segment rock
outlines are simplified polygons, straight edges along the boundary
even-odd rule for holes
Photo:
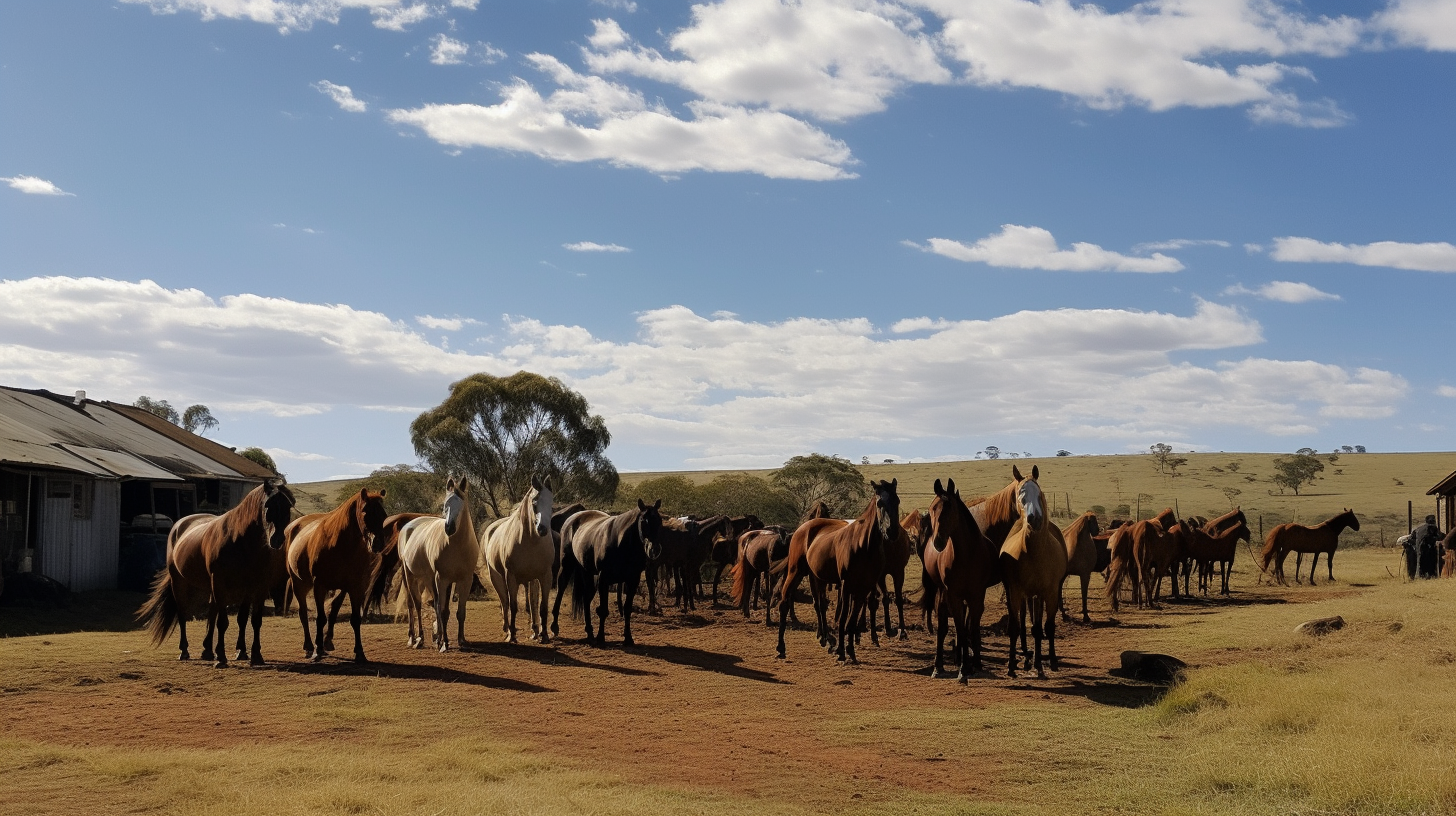
[[[1168,655],[1129,650],[1121,653],[1121,674],[1141,681],[1163,684],[1170,684],[1180,679],[1187,668],[1187,663]]]
[[[1298,625],[1294,631],[1314,636],[1321,636],[1340,629],[1346,624],[1341,616],[1334,616],[1307,621]]]

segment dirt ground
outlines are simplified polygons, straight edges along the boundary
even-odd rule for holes
[[[907,604],[908,639],[862,643],[860,665],[839,665],[816,645],[812,629],[789,629],[787,661],[774,658],[775,631],[764,626],[761,609],[747,622],[737,610],[702,604],[697,611],[634,616],[635,648],[621,646],[621,622],[613,611],[605,650],[583,644],[581,624],[562,614],[562,637],[549,645],[501,643],[499,608],[494,599],[469,604],[466,649],[445,654],[405,648],[405,624],[381,618],[362,627],[368,665],[331,657],[320,664],[303,663],[298,618],[264,618],[264,668],[234,663],[227,669],[176,660],[176,635],[155,650],[140,631],[45,635],[0,640],[0,735],[52,745],[153,748],[164,733],[166,746],[220,749],[273,743],[324,744],[376,738],[377,708],[405,706],[424,727],[416,739],[423,742],[484,733],[499,735],[533,753],[647,784],[801,803],[814,810],[853,796],[894,798],[912,792],[995,798],[1001,769],[991,763],[953,773],[927,773],[947,757],[933,745],[846,738],[858,718],[912,706],[981,707],[1032,705],[1074,708],[1139,707],[1156,698],[1160,688],[1113,675],[1123,649],[1139,648],[1147,633],[1192,625],[1227,608],[1315,600],[1360,590],[1343,583],[1292,592],[1244,585],[1234,598],[1168,603],[1162,610],[1110,612],[1093,577],[1092,626],[1064,622],[1059,629],[1060,670],[1040,681],[1029,671],[1014,679],[1006,675],[1006,637],[985,629],[987,672],[963,686],[952,679],[929,679],[935,647],[913,602]],[[1187,649],[1178,656],[1197,666],[1229,659],[1222,650]],[[1002,614],[998,589],[988,594],[988,625]],[[337,654],[351,655],[347,622],[339,630]],[[193,655],[200,653],[201,626],[192,624]]]

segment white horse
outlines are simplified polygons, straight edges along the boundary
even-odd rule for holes
[[[501,602],[505,642],[517,643],[518,588],[525,586],[527,611],[534,639],[543,643],[550,642],[546,623],[546,591],[553,583],[557,550],[551,527],[553,495],[549,480],[542,481],[533,475],[527,494],[510,514],[491,523],[486,529],[483,553],[484,566]]]
[[[464,625],[466,607],[481,550],[473,525],[469,504],[467,480],[463,477],[458,481],[449,478],[443,504],[443,518],[423,517],[411,521],[400,531],[397,546],[402,572],[403,599],[409,607],[409,646],[420,649],[424,644],[421,596],[424,589],[432,592],[435,617],[433,631],[435,644],[442,653],[450,650],[447,627],[452,586],[457,594],[457,646],[465,647]]]

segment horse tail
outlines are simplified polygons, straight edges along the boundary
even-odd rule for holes
[[[733,578],[730,592],[735,607],[746,607],[749,596],[749,587],[757,577],[757,572],[749,562],[746,551],[739,551],[737,562],[730,567]]]
[[[572,573],[572,616],[574,620],[580,620],[585,616],[589,619],[591,602],[594,588],[592,578],[581,564],[575,564]]]
[[[1263,550],[1260,554],[1260,564],[1261,572],[1268,572],[1269,569],[1275,557],[1276,546],[1274,532],[1276,531],[1272,529],[1267,537]]]
[[[163,567],[154,579],[151,596],[136,613],[136,620],[144,625],[150,632],[154,646],[161,646],[179,620],[179,612],[177,602],[172,589],[172,579],[169,567]]]
[[[1105,596],[1110,599],[1116,599],[1126,573],[1126,560],[1114,554],[1109,565],[1106,579],[1104,584]]]
[[[379,561],[374,567],[371,577],[371,585],[364,606],[366,610],[372,610],[377,613],[381,611],[399,563],[398,552],[397,549],[381,554]]]

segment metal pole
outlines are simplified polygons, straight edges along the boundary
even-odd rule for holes
[[[149,500],[151,523],[152,533],[157,534],[157,519],[155,493],[155,485],[152,481],[148,483],[149,491]]]
[[[1413,529],[1413,503],[1408,500],[1408,535]]]

